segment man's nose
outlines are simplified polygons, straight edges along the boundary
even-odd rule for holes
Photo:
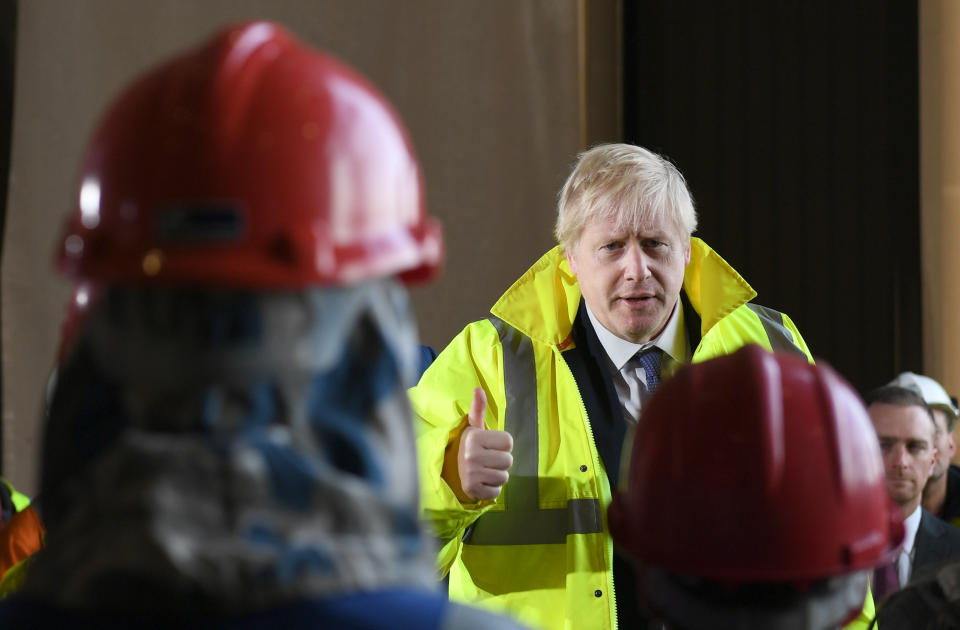
[[[895,446],[892,454],[893,460],[893,465],[897,468],[905,468],[908,464],[908,453],[906,448],[902,445]]]
[[[636,243],[630,243],[627,247],[625,254],[625,279],[632,281],[641,281],[645,280],[650,276],[649,261],[642,248]]]

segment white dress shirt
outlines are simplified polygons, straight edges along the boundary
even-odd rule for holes
[[[902,547],[897,559],[897,569],[899,584],[903,587],[908,583],[911,572],[912,559],[914,556],[914,545],[916,536],[921,518],[921,508],[919,504],[916,509],[909,516],[904,519],[905,534]]]
[[[624,416],[629,425],[635,424],[640,415],[644,400],[648,396],[646,388],[646,373],[638,361],[630,361],[637,353],[654,346],[660,348],[664,353],[661,365],[661,376],[666,377],[673,373],[679,365],[686,363],[690,354],[688,342],[683,325],[683,312],[678,299],[665,327],[658,336],[647,342],[638,344],[622,339],[604,327],[597,319],[588,306],[584,303],[590,320],[609,361],[607,368],[612,377]]]

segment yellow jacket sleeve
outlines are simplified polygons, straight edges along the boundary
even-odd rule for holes
[[[877,630],[878,625],[874,625],[871,629],[871,623],[876,615],[875,606],[871,590],[868,588],[863,608],[858,616],[852,621],[844,627],[844,630]]]
[[[486,501],[469,504],[462,504],[442,474],[444,459],[447,448],[457,448],[459,435],[466,423],[475,387],[482,387],[487,395],[486,428],[503,430],[504,397],[501,372],[502,354],[498,333],[490,322],[483,320],[469,325],[442,351],[422,376],[419,384],[408,391],[413,410],[417,442],[419,473],[421,488],[421,515],[433,528],[442,548],[438,558],[438,570],[444,576],[459,553],[462,545],[461,540],[465,529],[497,501]]]

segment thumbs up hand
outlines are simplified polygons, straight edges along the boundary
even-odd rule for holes
[[[513,446],[513,439],[509,432],[485,429],[484,418],[486,406],[486,397],[483,389],[478,387],[474,391],[474,395],[468,417],[468,425],[461,434],[458,455],[458,470],[462,491],[474,501],[496,498],[509,478],[509,469],[512,465],[513,459],[511,453]]]

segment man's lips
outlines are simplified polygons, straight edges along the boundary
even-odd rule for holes
[[[622,296],[618,298],[620,300],[628,304],[641,304],[655,299],[657,297],[653,294],[641,294],[637,295],[632,295]]]

